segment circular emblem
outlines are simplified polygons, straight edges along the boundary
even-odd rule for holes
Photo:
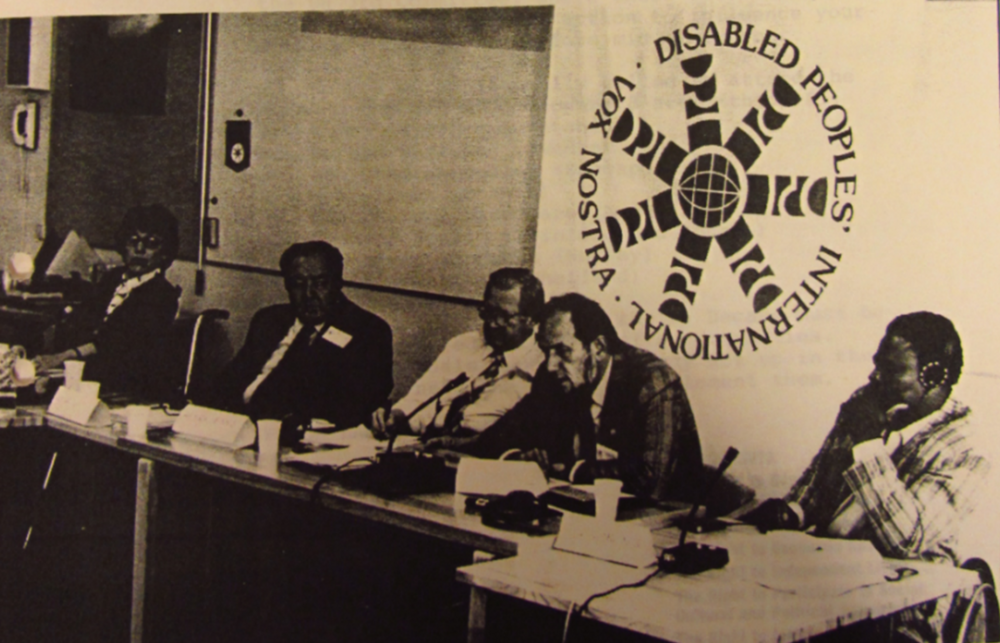
[[[731,153],[719,147],[688,156],[676,176],[673,190],[675,210],[682,215],[681,223],[695,234],[709,236],[716,236],[730,229],[736,222],[744,200],[742,170]]]
[[[245,157],[245,153],[244,146],[240,143],[234,143],[230,150],[230,158],[234,164],[241,164]]]
[[[653,62],[636,61],[634,71],[612,76],[592,105],[581,155],[575,158],[576,217],[581,221],[586,264],[600,289],[630,308],[630,327],[649,343],[689,359],[720,360],[749,354],[787,334],[816,306],[839,268],[855,211],[857,139],[837,91],[819,64],[806,61],[797,43],[766,27],[727,20],[666,28],[647,50]]]

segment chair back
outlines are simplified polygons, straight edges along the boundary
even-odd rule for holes
[[[172,325],[167,368],[170,375],[170,402],[179,406],[205,388],[231,356],[231,347],[221,322],[229,318],[229,311],[218,309],[209,309],[193,314],[182,314]]]

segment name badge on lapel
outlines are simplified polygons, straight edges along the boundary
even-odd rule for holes
[[[351,340],[353,336],[332,326],[331,326],[321,335],[322,339],[332,344],[344,349]]]

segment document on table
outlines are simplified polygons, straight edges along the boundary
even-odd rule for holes
[[[303,440],[304,444],[313,449],[303,453],[289,453],[282,457],[283,462],[300,462],[312,465],[338,467],[343,466],[353,460],[372,458],[386,450],[388,442],[384,440],[377,440],[368,429],[363,426],[332,433],[321,433],[313,431],[307,431]],[[405,450],[412,449],[419,445],[419,439],[415,436],[397,436],[393,449]]]
[[[698,542],[728,548],[730,561],[726,568],[727,575],[779,591],[813,597],[834,597],[862,587],[884,583],[886,570],[883,559],[869,541],[841,539],[820,538],[796,531],[774,531],[762,536],[754,528],[731,527],[724,532],[702,535],[691,535],[691,539]]]

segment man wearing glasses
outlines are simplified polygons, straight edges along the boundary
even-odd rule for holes
[[[477,434],[492,425],[530,391],[533,375],[542,361],[542,354],[533,338],[538,315],[544,303],[544,292],[541,283],[529,270],[521,268],[501,268],[490,275],[479,311],[483,324],[482,329],[459,335],[451,339],[431,366],[392,409],[378,409],[372,416],[372,432],[379,438],[410,432],[428,436],[453,436],[459,439]],[[462,382],[422,408],[419,408],[451,382]]]

